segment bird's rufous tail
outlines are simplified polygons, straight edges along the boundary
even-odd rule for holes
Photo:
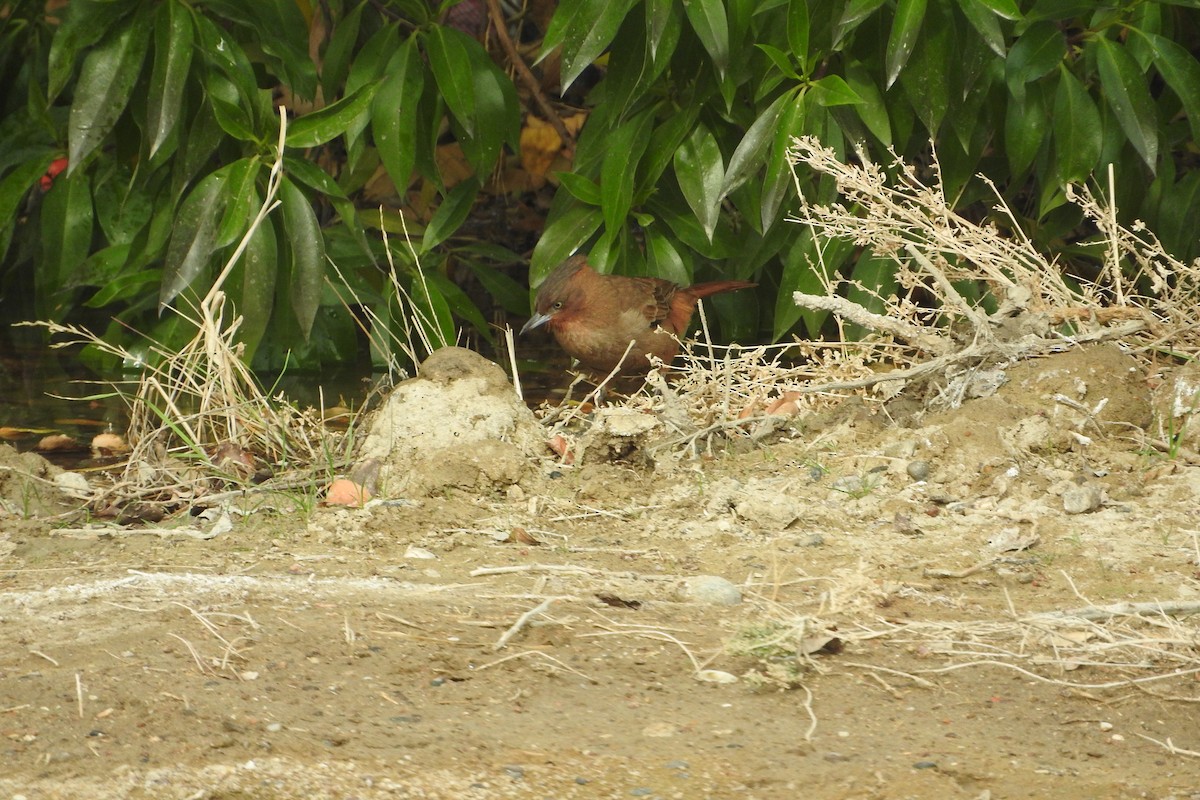
[[[720,293],[756,287],[757,283],[742,281],[726,280],[701,283],[688,287],[686,292],[699,299]]]

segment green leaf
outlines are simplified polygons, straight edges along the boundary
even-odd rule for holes
[[[453,281],[439,271],[427,270],[424,275],[434,294],[443,298],[450,311],[467,322],[489,342],[494,342],[494,335],[483,314],[466,293]],[[448,343],[454,342],[455,330],[453,321],[449,320],[441,329],[441,338]]]
[[[684,4],[685,12],[693,28],[712,61],[719,77],[723,80],[729,64],[730,49],[729,25],[724,0],[687,0]]]
[[[90,308],[101,308],[115,302],[135,300],[152,292],[162,278],[158,270],[142,270],[125,274],[119,273],[119,267],[126,262],[131,247],[127,244],[111,246],[96,253],[87,261],[86,272],[90,276],[106,271],[112,271],[116,274],[99,284],[100,288],[83,304]]]
[[[530,312],[530,301],[528,289],[501,271],[468,258],[465,262],[490,296],[494,299],[509,313],[520,316],[527,316]]]
[[[390,61],[384,79],[375,95],[371,110],[371,129],[379,155],[398,193],[402,194],[408,185],[413,171],[418,143],[418,104],[424,88],[424,73],[415,37],[408,37]]]
[[[472,178],[461,183],[454,187],[445,198],[434,213],[422,237],[419,253],[425,254],[454,234],[468,216],[479,193],[480,185],[478,178]]]
[[[559,3],[554,16],[555,24],[561,18],[565,21],[562,29],[561,91],[565,93],[584,70],[599,57],[612,42],[622,22],[636,0],[564,0]],[[544,57],[554,45],[548,32],[540,58]],[[552,22],[551,33],[556,28]]]
[[[839,75],[830,74],[812,83],[810,87],[810,94],[813,100],[823,107],[830,107],[844,105],[856,105],[864,102],[863,98]]]
[[[1149,33],[1146,37],[1151,47],[1155,66],[1167,84],[1180,100],[1189,122],[1193,139],[1200,142],[1200,64],[1192,53],[1179,44],[1162,36]]]
[[[7,225],[15,218],[17,211],[30,189],[37,185],[39,178],[44,174],[55,159],[54,152],[46,152],[21,163],[0,181],[0,227]],[[0,251],[0,261],[4,254]]]
[[[608,68],[604,79],[603,110],[598,107],[593,118],[597,123],[609,127],[608,120],[624,120],[635,102],[639,100],[657,84],[657,79],[666,68],[677,45],[682,28],[682,14],[668,19],[669,25],[660,38],[658,50],[660,57],[658,61],[652,61],[646,45],[647,35],[643,14],[629,13],[610,46],[607,61]]]
[[[601,193],[600,186],[595,182],[581,175],[571,172],[558,172],[554,174],[566,190],[578,200],[589,205],[601,206]]]
[[[556,267],[574,253],[593,235],[603,222],[602,214],[599,208],[589,206],[579,205],[570,208],[547,224],[534,250],[530,268],[530,285],[535,288]]]
[[[264,54],[277,62],[277,71],[294,94],[311,100],[316,96],[317,80],[316,66],[308,55],[309,35],[309,25],[297,0],[257,0],[246,5],[254,11],[257,18],[256,28],[261,32],[257,39]]]
[[[808,0],[789,0],[787,16],[787,39],[789,48],[793,56],[799,60],[801,64],[806,64],[809,54],[810,29],[811,27],[808,4]]]
[[[57,177],[51,189],[45,196],[41,211],[41,232],[42,256],[37,276],[53,279],[51,284],[42,286],[53,291],[63,288],[90,252],[94,223],[94,214],[89,176],[82,172],[71,176],[64,174]]]
[[[426,38],[429,62],[440,93],[449,109],[468,136],[475,136],[475,87],[470,49],[479,47],[478,43],[457,30],[440,25],[434,25]]]
[[[62,14],[62,21],[54,35],[48,57],[48,73],[47,102],[53,102],[67,84],[74,70],[76,57],[80,51],[94,44],[115,27],[119,20],[137,7],[134,3],[111,2],[111,0],[73,0],[55,13]]]
[[[692,273],[685,265],[677,249],[669,237],[662,234],[657,228],[652,227],[646,230],[646,251],[649,270],[652,275],[686,286],[692,282]]]
[[[336,97],[349,72],[350,65],[355,53],[361,26],[362,11],[369,0],[363,0],[354,6],[352,10],[336,22],[328,44],[323,54],[320,79],[325,98]]]
[[[195,104],[198,106],[188,125],[188,136],[183,139],[181,150],[177,152],[170,162],[173,173],[171,196],[175,200],[181,195],[184,188],[194,177],[207,171],[205,167],[218,146],[224,139],[224,131],[220,126],[209,103],[202,102]]]
[[[291,121],[288,126],[285,144],[289,147],[307,148],[321,145],[345,133],[353,121],[368,110],[379,83],[375,82],[363,86],[332,104]]]
[[[204,15],[196,15],[194,19],[200,42],[200,52],[211,70],[223,75],[235,88],[235,95],[232,99],[222,94],[222,98],[243,108],[239,113],[248,120],[247,127],[253,127],[254,121],[250,115],[255,93],[258,89],[254,69],[240,43],[234,40]]]
[[[107,242],[112,245],[130,243],[148,224],[153,212],[153,199],[147,192],[147,186],[132,181],[128,170],[119,169],[98,179],[93,188],[93,199],[98,224]]]
[[[176,203],[165,201],[153,207],[149,225],[144,227],[133,241],[135,253],[130,262],[142,265],[163,260],[176,225]],[[174,192],[169,197],[175,197]],[[152,299],[148,297],[144,300]]]
[[[980,0],[980,2],[999,16],[1006,19],[1014,21],[1021,20],[1022,16],[1016,0]]]
[[[1053,118],[1056,159],[1060,180],[1064,183],[1080,181],[1090,177],[1100,157],[1103,137],[1103,128],[1099,111],[1091,97],[1081,83],[1064,66],[1061,70],[1059,83],[1056,93]]]
[[[208,103],[221,130],[230,136],[243,141],[256,142],[260,139],[253,129],[253,124],[246,112],[235,85],[223,75],[212,73],[208,77],[205,84]]]
[[[793,64],[791,55],[778,48],[768,44],[762,43],[756,43],[755,47],[767,55],[778,70],[785,76],[793,80],[800,80],[800,75]]]
[[[677,6],[676,0],[645,0],[647,40],[651,60],[657,62],[659,48],[676,12]]]
[[[740,239],[734,243],[728,235],[721,237],[721,230],[710,240],[707,233],[698,219],[677,197],[672,197],[665,193],[651,198],[646,204],[647,211],[670,228],[676,239],[682,243],[689,249],[706,258],[714,260],[723,260],[731,257],[733,247],[741,247]]]
[[[307,197],[286,175],[281,181],[279,196],[283,213],[283,226],[288,238],[291,270],[289,277],[291,306],[303,337],[307,342],[319,307],[324,285],[326,259],[325,255],[324,238],[311,204]]]
[[[1063,60],[1066,54],[1066,43],[1062,32],[1054,23],[1040,22],[1032,25],[1020,36],[1010,49],[1006,63],[1006,79],[1012,94],[1019,95],[1024,91],[1025,85],[1042,77],[1057,67]]]
[[[398,27],[395,22],[381,27],[356,51],[346,79],[345,91],[349,93],[383,76],[390,65],[394,64],[399,50],[410,41],[414,41],[412,46],[417,47],[413,36],[406,36],[402,43],[397,35]]]
[[[927,0],[898,0],[896,13],[886,48],[886,68],[887,76],[886,87],[890,88],[894,84],[911,55],[921,28],[926,9]]]
[[[861,62],[854,61],[846,65],[845,78],[851,91],[862,100],[854,109],[869,131],[886,147],[890,147],[893,143],[890,117],[884,96],[872,78],[870,73]]]
[[[244,359],[247,363],[251,361],[268,327],[275,301],[275,292],[279,268],[277,235],[275,226],[266,219],[252,234],[238,264],[230,277],[234,280],[226,288],[237,314],[241,316],[242,322],[237,332],[237,338],[245,347]],[[256,193],[251,200],[256,206],[261,204],[262,198]]]
[[[512,80],[502,73],[483,50],[477,47],[470,51],[472,59],[475,103],[474,135],[462,143],[464,151],[477,173],[489,173],[496,164],[503,146],[506,142],[515,150],[519,150],[520,124],[520,103]]]
[[[956,66],[955,59],[957,50],[954,29],[946,16],[938,13],[917,46],[912,58],[901,76],[901,81],[905,95],[931,136],[936,137],[950,105],[950,83],[951,75]]]
[[[762,112],[746,132],[730,158],[719,194],[723,199],[758,172],[767,157],[769,149],[775,138],[778,121],[785,105],[793,100],[793,95],[789,92],[781,95]]]
[[[302,158],[291,156],[284,156],[284,172],[305,185],[320,192],[330,198],[345,199],[346,195],[335,179],[315,164]]]
[[[83,62],[69,117],[69,171],[74,172],[110,132],[127,105],[141,70],[148,46],[149,17],[144,8],[126,21],[113,33],[88,53]]]
[[[794,178],[787,154],[793,136],[799,135],[803,129],[805,113],[804,101],[793,91],[784,106],[775,133],[775,139],[765,171],[765,181],[760,200],[760,217],[761,229],[765,232],[771,229],[778,217],[780,207],[794,185]]]
[[[1007,58],[1007,52],[1004,34],[997,18],[998,14],[987,6],[983,0],[958,0],[959,7],[967,19],[980,35],[989,48],[1000,58]]]
[[[455,328],[451,309],[446,297],[441,290],[445,288],[447,283],[443,277],[436,273],[429,273],[424,280],[414,276],[409,289],[409,296],[420,312],[417,316],[417,322],[435,347],[452,344],[455,340]]]
[[[1088,14],[1097,10],[1099,5],[1095,0],[1037,0],[1025,15],[1025,19],[1031,21],[1044,20],[1061,21]]]
[[[179,123],[184,90],[190,68],[195,35],[190,13],[178,0],[167,0],[156,12],[154,36],[154,54],[146,116],[146,135],[149,140],[148,157],[152,159]]]
[[[217,235],[226,201],[226,178],[217,171],[203,178],[184,200],[175,218],[163,271],[163,278],[159,294],[159,313],[206,268],[217,245]]]
[[[640,202],[657,190],[659,180],[668,165],[672,163],[676,151],[693,128],[700,111],[700,104],[690,103],[680,109],[672,109],[667,118],[653,133],[639,174],[635,202]]]
[[[722,186],[725,174],[724,162],[716,138],[706,126],[699,124],[675,152],[674,163],[676,177],[686,200],[703,228],[708,239],[711,243],[719,216]]]
[[[1155,106],[1148,89],[1146,76],[1139,70],[1135,61],[1120,44],[1102,36],[1093,40],[1101,83],[1106,98],[1130,142],[1153,173],[1155,169],[1158,156],[1157,120]]]
[[[1020,97],[1010,97],[1006,109],[1004,144],[1011,174],[1015,176],[1021,174],[1030,166],[1040,149],[1048,128],[1045,109],[1042,104],[1040,86],[1032,83]]]
[[[225,185],[223,191],[226,196],[226,208],[216,238],[216,248],[228,246],[242,237],[258,210],[255,200],[258,196],[256,182],[261,164],[259,157],[252,156],[239,160],[221,168],[218,172]]]
[[[808,294],[823,295],[827,293],[826,283],[822,275],[835,275],[853,252],[853,245],[843,240],[833,239],[818,239],[810,226],[804,226],[790,247],[782,255],[784,266],[775,305],[773,339],[778,341],[802,319],[806,322],[807,334],[818,338],[823,324],[829,313],[801,309],[794,303],[793,294],[798,291]]]
[[[615,230],[622,226],[633,205],[636,169],[649,144],[654,118],[652,111],[646,111],[625,122],[606,138],[610,144],[603,158],[600,183],[601,203],[606,229]]]
[[[836,26],[834,32],[834,47],[837,48],[844,38],[883,4],[885,0],[850,0]]]

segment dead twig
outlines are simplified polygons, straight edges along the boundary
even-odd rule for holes
[[[546,599],[532,609],[525,612],[506,630],[492,647],[495,652],[502,649],[507,645],[509,641],[528,625],[532,619],[546,612],[561,597],[553,597]]]
[[[525,63],[508,34],[507,25],[499,0],[486,0],[489,19],[492,27],[510,64],[514,69],[548,123],[554,128],[564,147],[573,149],[574,139],[541,89],[540,83]]]

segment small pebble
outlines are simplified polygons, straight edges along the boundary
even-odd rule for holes
[[[742,593],[738,587],[726,579],[718,576],[706,575],[701,575],[686,578],[680,587],[679,592],[683,599],[703,604],[718,606],[731,606],[739,604],[742,600]]]
[[[819,547],[825,545],[824,536],[818,533],[814,533],[802,540],[798,544],[799,547]]]
[[[575,784],[580,785],[585,785],[589,783],[588,779],[581,777],[576,777],[574,780]]]
[[[433,687],[441,687],[446,683],[446,679],[443,677],[438,677],[431,680],[430,685]]]
[[[679,760],[673,760],[664,765],[666,769],[681,770],[685,770],[689,768],[689,764],[687,761]]]
[[[1090,512],[1100,508],[1103,498],[1103,492],[1100,486],[1089,484],[1074,486],[1064,492],[1062,498],[1064,511],[1069,514],[1080,514]]]
[[[525,773],[522,767],[514,765],[508,765],[503,768],[505,773],[514,781],[518,781],[523,779]]]
[[[643,797],[652,794],[653,790],[647,787],[638,787],[630,790],[629,795],[637,797]]]
[[[928,462],[923,460],[915,460],[908,463],[906,470],[907,474],[915,481],[926,481],[930,473],[930,466]]]
[[[831,488],[836,491],[852,495],[864,491],[864,483],[862,477],[857,475],[851,475],[839,478],[832,484]]]
[[[282,730],[282,724],[278,722],[272,722],[265,727],[268,732],[278,732]]]
[[[937,762],[931,761],[919,761],[913,764],[913,768],[921,770],[922,769],[937,769]]]

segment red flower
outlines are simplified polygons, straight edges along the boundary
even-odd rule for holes
[[[49,191],[53,184],[55,178],[68,167],[68,159],[65,157],[60,157],[51,162],[45,174],[39,180],[39,184],[43,192]]]

